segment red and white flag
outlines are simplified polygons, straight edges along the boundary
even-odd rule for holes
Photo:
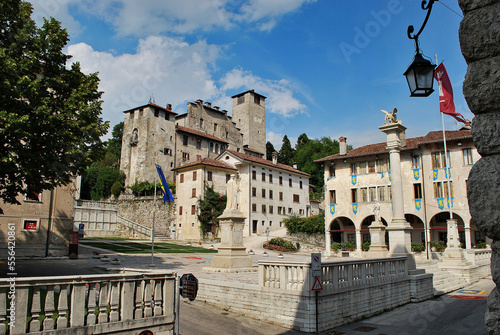
[[[434,76],[438,83],[439,87],[440,111],[445,114],[454,117],[458,122],[466,123],[465,117],[459,113],[455,112],[455,106],[453,100],[453,92],[450,80],[445,67],[442,62],[435,70]]]

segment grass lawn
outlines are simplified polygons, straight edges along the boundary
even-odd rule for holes
[[[151,253],[151,243],[145,242],[136,242],[128,240],[88,241],[81,240],[80,244],[93,247],[96,247],[126,254]],[[217,253],[216,250],[174,244],[161,242],[162,243],[155,243],[154,251],[158,253]]]

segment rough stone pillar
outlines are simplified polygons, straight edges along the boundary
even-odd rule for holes
[[[480,231],[493,240],[492,246],[491,270],[493,279],[497,286],[489,296],[485,324],[489,335],[500,334],[500,295],[499,291],[500,279],[500,206],[498,200],[500,192],[500,40],[500,0],[459,0],[459,4],[464,14],[460,27],[459,36],[462,53],[468,65],[467,72],[463,87],[463,93],[470,109],[475,115],[472,125],[472,133],[474,144],[482,157],[472,168],[468,181],[468,199],[472,219]]]
[[[412,227],[406,220],[404,214],[404,202],[401,170],[400,155],[400,151],[402,147],[401,135],[407,129],[399,121],[383,125],[379,129],[387,135],[387,146],[390,155],[391,177],[392,207],[393,215],[392,219],[387,228],[389,235],[389,256],[408,256],[408,269],[412,270],[416,269],[416,263],[411,251],[411,233]]]

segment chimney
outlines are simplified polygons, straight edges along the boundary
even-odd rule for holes
[[[168,111],[172,111],[172,105],[171,104],[167,104],[166,107],[166,108]]]
[[[211,103],[209,102],[205,102],[205,106],[211,108]]]
[[[340,137],[339,140],[339,155],[344,156],[347,154],[347,147],[346,138],[344,137]]]
[[[220,107],[219,106],[215,106],[212,108],[218,111],[220,110]]]
[[[294,162],[293,164],[293,168],[296,169],[297,169],[297,162]]]
[[[471,130],[471,121],[469,120],[465,120],[465,124],[459,129],[461,130]]]
[[[275,166],[277,163],[277,156],[278,154],[275,150],[272,154],[272,161]]]

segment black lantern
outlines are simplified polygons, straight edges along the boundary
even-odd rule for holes
[[[428,4],[426,0],[423,0],[421,4],[422,9],[427,11],[425,19],[418,33],[412,36],[414,28],[411,24],[408,28],[407,33],[409,39],[415,39],[416,53],[413,61],[404,74],[407,80],[410,91],[410,97],[428,97],[433,91],[434,70],[436,66],[430,61],[423,57],[419,47],[418,37],[423,30],[427,22],[431,12],[433,4],[436,0],[430,0]]]
[[[428,60],[423,57],[421,53],[417,53],[414,58],[412,63],[405,72],[404,75],[406,77],[410,91],[410,97],[426,97],[430,95],[433,91],[434,71],[436,65],[432,63]]]

